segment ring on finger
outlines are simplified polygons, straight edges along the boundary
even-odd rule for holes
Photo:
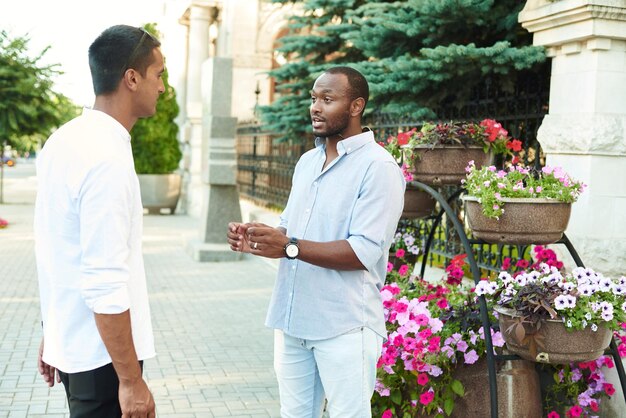
[[[254,249],[257,249],[258,243],[259,242],[255,242],[253,246]]]

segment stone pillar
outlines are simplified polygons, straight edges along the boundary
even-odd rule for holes
[[[189,25],[188,36],[187,71],[186,101],[185,108],[186,119],[182,131],[183,141],[184,167],[181,210],[193,216],[199,216],[201,208],[201,182],[202,118],[201,68],[203,62],[209,57],[210,45],[210,27],[214,15],[213,8],[201,3],[192,3],[188,10],[186,23]]]
[[[204,99],[203,122],[202,177],[202,204],[200,238],[189,243],[188,249],[195,261],[225,261],[236,260],[241,257],[241,253],[231,251],[226,241],[227,224],[231,221],[241,221],[241,212],[236,180],[236,163],[235,140],[237,119],[231,116],[232,78],[232,59],[216,57],[206,60],[202,67],[202,95]]]
[[[626,274],[626,0],[564,0],[558,1],[534,0],[528,2],[518,17],[523,26],[534,34],[534,45],[544,45],[552,62],[549,113],[544,119],[538,133],[538,139],[547,155],[547,165],[562,167],[575,178],[585,182],[589,186],[574,205],[567,233],[586,266],[612,276]]]
[[[626,0],[528,0],[518,19],[525,28],[534,34],[534,44],[545,46],[552,61],[549,113],[544,119],[538,133],[538,139],[547,156],[547,165],[562,167],[574,177],[585,182],[589,186],[573,206],[567,234],[585,265],[612,277],[626,274]],[[612,400],[602,402],[602,417],[626,417],[623,393],[614,368],[607,374],[617,390]]]

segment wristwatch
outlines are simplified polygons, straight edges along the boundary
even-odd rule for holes
[[[285,246],[284,248],[285,252],[287,258],[292,260],[297,258],[299,254],[299,250],[298,241],[295,237],[291,237],[289,241]]]

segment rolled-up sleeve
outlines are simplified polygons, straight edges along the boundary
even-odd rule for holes
[[[133,179],[126,164],[118,161],[107,161],[99,164],[87,173],[78,193],[78,206],[80,221],[80,243],[81,247],[80,280],[81,293],[87,306],[96,313],[105,314],[116,314],[128,310],[130,306],[128,287],[130,269],[128,264],[130,248],[129,244],[131,224],[131,209],[133,204],[131,183]]]
[[[371,164],[363,180],[359,194],[351,218],[348,241],[356,255],[365,268],[370,272],[383,255],[383,251],[394,233],[403,207],[405,182],[396,163],[386,161],[376,161]]]

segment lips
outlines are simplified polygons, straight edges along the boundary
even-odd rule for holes
[[[312,117],[311,119],[313,128],[316,129],[322,126],[324,122],[324,119],[317,117]]]

